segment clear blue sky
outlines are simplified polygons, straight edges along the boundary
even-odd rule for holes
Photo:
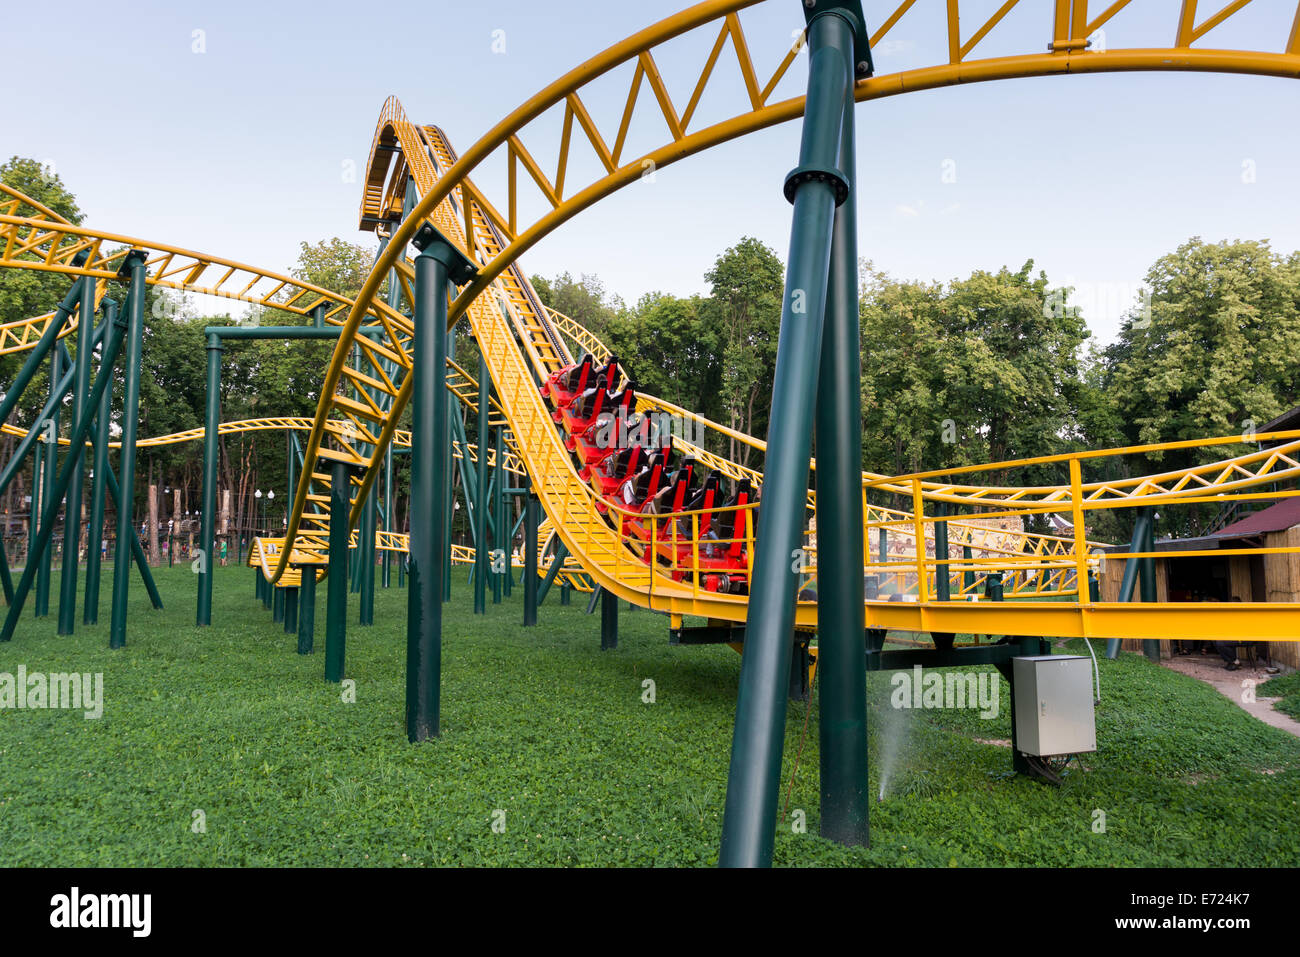
[[[355,161],[360,179],[379,109],[389,93],[399,95],[413,121],[442,125],[460,151],[525,98],[601,49],[683,7],[685,0],[642,0],[636,4],[555,2],[402,3],[264,2],[103,4],[74,1],[57,5],[9,4],[0,23],[9,87],[0,98],[0,152],[49,161],[79,198],[90,225],[288,270],[302,241],[338,236],[371,244],[355,227],[360,184],[343,180],[343,163]],[[1300,147],[1296,81],[1206,74],[1116,74],[999,82],[900,96],[859,106],[860,253],[898,278],[948,279],[1034,257],[1054,281],[1100,291],[1085,316],[1101,339],[1112,336],[1120,309],[1153,260],[1188,238],[1268,238],[1279,251],[1300,248],[1300,194],[1294,166]],[[570,222],[524,257],[529,272],[593,273],[630,302],[654,288],[684,294],[705,289],[703,274],[718,253],[748,233],[786,254],[790,211],[779,190],[797,155],[798,124],[786,124],[660,171],[653,184],[637,184]],[[944,59],[939,0],[921,0],[877,53],[878,73]],[[1290,0],[1256,0],[1214,35],[1214,44],[1281,49],[1296,5]],[[770,0],[742,15],[760,73],[771,70],[802,18],[797,0]],[[1138,0],[1106,27],[1109,47],[1169,45],[1179,0]],[[989,54],[1039,49],[1046,30],[1048,0],[1024,0],[978,49]],[[711,38],[699,37],[658,53],[680,111],[692,80],[674,66],[702,63]],[[629,76],[626,70],[591,99],[598,123],[615,126]],[[779,89],[790,96],[802,88],[805,56]],[[999,2],[967,3],[967,17],[996,10]],[[873,24],[896,3],[867,1]],[[529,143],[558,137],[559,115]],[[202,30],[206,52],[192,53],[194,30]],[[495,30],[504,31],[505,53],[492,53]],[[956,183],[942,182],[946,160],[955,163]],[[1246,161],[1253,163],[1255,182],[1242,182]],[[490,188],[496,175],[485,169],[480,184]],[[728,51],[718,69],[735,71]]]

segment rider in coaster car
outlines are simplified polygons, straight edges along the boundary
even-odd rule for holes
[[[648,498],[658,492],[671,468],[672,448],[668,447],[649,454],[646,465],[631,478],[624,482],[619,491],[619,500],[622,507],[632,510],[641,509],[646,503]]]
[[[588,352],[576,363],[564,367],[553,373],[541,384],[540,391],[542,396],[551,400],[554,406],[552,417],[556,422],[560,422],[560,413],[573,399],[587,388],[591,379],[594,357]]]

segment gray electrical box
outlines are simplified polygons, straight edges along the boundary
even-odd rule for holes
[[[1083,656],[1047,655],[1012,658],[1014,694],[1016,745],[1021,752],[1039,757],[1092,752],[1096,750],[1096,740],[1091,665],[1090,658]]]

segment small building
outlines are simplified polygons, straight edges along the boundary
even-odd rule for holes
[[[1284,498],[1261,510],[1247,515],[1209,535],[1198,538],[1157,540],[1155,552],[1199,552],[1193,556],[1155,557],[1157,601],[1274,602],[1300,603],[1300,553],[1241,555],[1215,553],[1239,549],[1300,547],[1300,498]],[[1118,601],[1126,560],[1107,558],[1101,577],[1101,600],[1111,602]],[[1293,668],[1300,668],[1300,642],[1273,642],[1270,650],[1273,661]],[[1249,640],[1249,615],[1242,615],[1242,640]],[[1141,641],[1125,640],[1124,650],[1141,651]],[[1168,639],[1160,642],[1162,657],[1172,653]],[[1300,638],[1300,614],[1297,614],[1296,638]],[[1129,550],[1127,545],[1115,548],[1120,554]]]

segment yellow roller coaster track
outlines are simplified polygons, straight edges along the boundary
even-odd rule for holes
[[[151,282],[304,312],[323,299],[330,301],[330,320],[343,325],[307,444],[305,460],[340,459],[361,468],[351,487],[354,526],[411,391],[411,322],[376,298],[386,277],[396,271],[405,299],[411,300],[412,271],[404,252],[417,229],[427,220],[458,245],[480,268],[449,306],[449,323],[466,317],[487,363],[517,450],[559,538],[597,584],[630,601],[670,613],[743,621],[745,597],[708,591],[701,583],[701,541],[699,513],[689,513],[648,544],[625,535],[618,519],[635,517],[610,507],[613,523],[601,516],[593,491],[580,480],[534,383],[571,360],[564,334],[585,349],[584,337],[543,309],[516,260],[554,228],[646,172],[803,114],[803,97],[774,98],[799,53],[799,43],[777,49],[772,73],[759,72],[739,15],[760,0],[710,0],[687,9],[616,44],[531,97],[457,158],[440,129],[410,123],[395,98],[386,102],[375,131],[359,222],[390,239],[354,303],[281,277],[168,247],[150,246]],[[1093,459],[1187,446],[1182,443],[1000,463],[967,472],[1046,463],[1069,468],[1066,486],[1006,487],[957,482],[959,469],[894,477],[865,474],[863,488],[900,496],[912,512],[868,510],[863,544],[878,527],[912,538],[914,555],[904,562],[864,560],[864,567],[913,578],[914,601],[866,603],[865,624],[916,631],[1139,637],[1236,637],[1243,612],[1254,637],[1294,641],[1296,605],[1251,603],[1229,605],[1119,604],[1076,601],[979,603],[934,601],[936,575],[999,567],[1050,585],[1028,593],[1067,596],[1067,575],[1080,582],[1095,559],[1084,530],[1089,509],[1272,497],[1262,486],[1297,477],[1300,433],[1257,437],[1283,444],[1195,468],[1115,482],[1083,482],[1082,467]],[[864,79],[854,89],[858,101],[957,84],[1007,78],[1127,71],[1212,71],[1294,78],[1300,76],[1300,3],[1288,35],[1275,50],[1211,49],[1214,32],[1251,2],[1236,0],[1201,18],[1195,0],[1185,0],[1169,24],[1170,47],[1123,49],[1124,16],[1130,0],[1090,6],[1086,0],[1053,0],[1040,43],[1021,55],[978,58],[978,47],[1023,0],[1008,0],[974,29],[963,30],[963,0],[947,0],[941,36],[910,38],[920,48],[946,48],[945,63]],[[978,510],[981,519],[1068,511],[1074,536],[1003,555],[964,561],[926,555],[934,521],[924,505],[940,501]],[[52,221],[47,210],[24,218],[17,207],[0,216],[6,243],[0,264],[30,267],[33,252],[52,271],[109,279],[122,252],[103,254],[99,244],[145,245]],[[308,509],[308,482],[301,482],[291,507],[286,540],[274,542],[276,580],[286,575],[295,549],[321,553],[328,529],[325,515]],[[688,84],[668,83],[654,55],[659,46],[689,33],[706,38],[712,52]],[[590,84],[626,64],[633,70],[618,129],[597,124],[583,100]],[[563,131],[554,154],[539,161],[525,145],[533,123],[553,108],[563,109]],[[634,120],[647,114],[667,127],[668,142],[629,159],[624,152]],[[914,0],[904,0],[872,28],[871,43],[896,38],[916,21]],[[492,156],[504,161],[507,185],[494,203],[469,177]],[[693,129],[706,89],[734,101],[726,119]],[[586,179],[570,161],[576,146],[594,154],[601,173]],[[397,374],[364,375],[348,362],[356,348],[378,369],[385,359]],[[737,477],[740,466],[696,448],[705,464]],[[1110,33],[1107,50],[1090,50],[1087,38],[1105,25]],[[800,602],[798,624],[815,627],[816,605]],[[529,219],[526,190],[541,196],[544,213]],[[85,268],[71,267],[71,256],[88,245],[94,253]],[[405,220],[400,211],[410,183],[419,199]],[[736,523],[752,546],[753,508]],[[728,70],[740,79],[738,100],[719,78]],[[693,90],[685,105],[673,102],[669,88]],[[1193,443],[1198,446],[1242,444],[1236,436]],[[358,333],[363,323],[383,330],[375,342]],[[666,548],[674,554],[666,563],[647,559]],[[226,274],[198,288],[215,267]],[[0,342],[29,341],[31,329]],[[673,409],[647,397],[643,408]],[[328,477],[316,471],[310,481],[327,486]]]
[[[600,584],[626,599],[671,613],[741,620],[745,610],[743,597],[710,593],[700,587],[697,555],[682,578],[642,560],[646,546],[628,539],[599,516],[593,493],[578,478],[534,386],[534,376],[544,376],[569,360],[561,333],[586,348],[581,331],[557,322],[540,306],[515,262],[522,253],[563,222],[653,167],[661,167],[712,146],[801,115],[802,97],[771,101],[799,48],[784,50],[775,71],[761,81],[738,14],[754,3],[721,0],[697,5],[615,45],[528,100],[457,158],[439,128],[411,124],[394,98],[386,102],[376,129],[360,214],[362,228],[387,230],[391,237],[349,315],[322,394],[332,397],[347,365],[348,344],[385,275],[397,268],[411,284],[404,250],[418,227],[428,220],[480,266],[477,278],[461,290],[449,309],[449,322],[465,315],[486,358],[521,453],[556,532]],[[1276,51],[1204,50],[1206,38],[1247,4],[1234,2],[1203,21],[1189,0],[1170,27],[1170,48],[1122,50],[1121,0],[1092,15],[1082,0],[1057,0],[1041,52],[980,60],[971,54],[1018,3],[1010,0],[972,32],[962,33],[959,1],[946,6],[947,63],[861,81],[854,90],[858,101],[957,83],[1004,78],[1130,70],[1207,70],[1294,77],[1300,75],[1300,6],[1285,48]],[[956,483],[951,472],[899,477],[866,476],[863,485],[911,498],[913,542],[926,540],[925,501],[939,501],[1021,515],[1068,509],[1075,520],[1073,540],[1040,565],[1085,576],[1091,555],[1084,533],[1085,509],[1216,498],[1295,475],[1294,435],[1288,445],[1196,469],[1121,482],[1082,482],[1081,465],[1089,456],[1059,457],[1071,474],[1070,485],[1007,488]],[[1181,629],[1185,616],[1196,634],[1226,634],[1226,615],[1200,607],[1195,617],[1175,608],[1071,602],[977,605],[930,601],[934,563],[916,546],[917,602],[866,606],[866,623],[928,631],[1152,637]],[[714,40],[685,107],[673,103],[653,51],[661,44],[697,30]],[[697,107],[729,44],[746,93],[732,118],[692,131]],[[586,86],[622,64],[636,65],[618,131],[595,123],[582,98]],[[553,160],[538,160],[523,142],[527,127],[553,107],[564,108],[563,131]],[[666,144],[628,160],[623,152],[631,122],[638,111],[662,118],[671,136]],[[504,155],[507,187],[494,203],[469,175],[493,155]],[[1293,608],[1251,605],[1252,619],[1266,635],[1282,637]],[[584,140],[604,171],[595,180],[580,182],[570,151]],[[392,417],[375,423],[381,450],[410,394],[408,377],[392,395]],[[872,34],[873,43],[896,36],[914,2],[900,2]],[[323,448],[334,406],[330,397],[322,401],[308,449]],[[529,223],[522,220],[521,190],[536,188],[548,209]],[[377,462],[348,447],[334,453],[366,468],[357,489],[373,484]],[[1086,37],[1110,24],[1110,49],[1089,51]],[[410,182],[420,196],[409,217],[398,221]],[[300,488],[288,534],[295,537],[305,497]],[[800,603],[799,624],[815,623],[815,606]],[[685,533],[693,551],[701,545],[693,532]]]

